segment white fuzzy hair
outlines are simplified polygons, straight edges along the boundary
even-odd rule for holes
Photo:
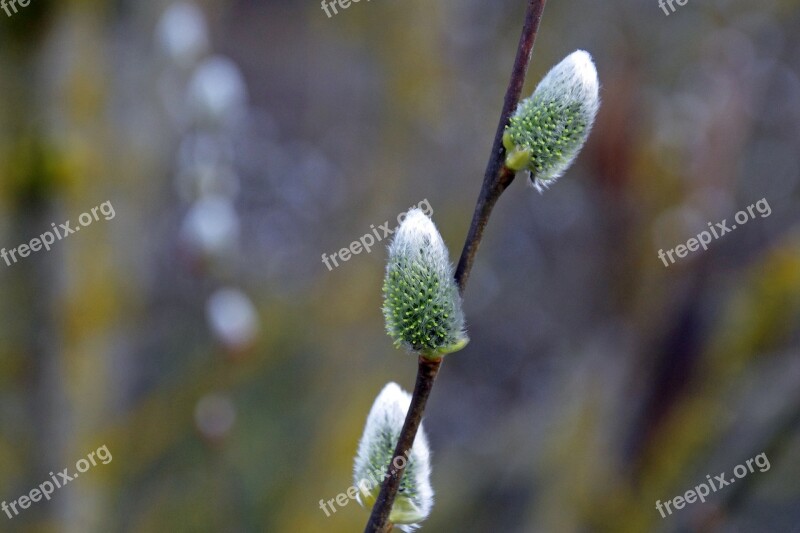
[[[362,437],[359,444],[354,466],[354,486],[361,488],[365,481],[375,480],[382,482],[388,465],[386,443],[391,442],[390,458],[398,439],[411,401],[411,395],[394,382],[390,382],[384,387],[375,400],[367,418]],[[419,526],[418,522],[427,518],[432,507],[434,494],[430,481],[430,447],[423,427],[421,423],[409,456],[408,465],[404,474],[404,482],[413,487],[414,496],[398,493],[395,504],[402,498],[406,498],[405,505],[414,508],[414,514],[398,517],[390,514],[390,520],[404,531],[412,531]],[[357,501],[363,505],[360,490]]]

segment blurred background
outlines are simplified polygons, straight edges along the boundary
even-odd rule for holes
[[[354,3],[328,18],[318,2],[270,1],[130,2],[34,0],[9,16],[0,10],[0,246],[11,249],[107,201],[116,214],[10,265],[0,263],[0,499],[12,501],[105,444],[112,457],[11,519],[0,513],[0,532],[361,532],[369,513],[353,502],[328,517],[318,506],[352,485],[352,461],[371,402],[388,380],[412,390],[417,364],[385,336],[380,306],[386,242],[330,269],[321,261],[425,199],[456,261],[472,215],[519,37],[525,5],[522,0],[380,0]],[[578,47],[595,56],[604,100],[589,142],[570,172],[543,195],[519,177],[497,203],[464,296],[471,344],[446,359],[426,411],[425,424],[431,443],[436,504],[422,531],[494,532],[800,531],[800,12],[798,0],[691,0],[667,17],[654,0],[551,1],[545,10],[526,85],[527,95],[549,68]],[[763,452],[771,465],[663,519],[654,507]],[[668,267],[656,256],[763,198],[772,210]]]

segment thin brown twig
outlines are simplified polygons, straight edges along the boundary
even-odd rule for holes
[[[505,96],[504,103],[483,182],[471,223],[455,274],[455,280],[461,294],[463,294],[475,256],[493,208],[502,193],[514,179],[515,173],[504,166],[505,151],[502,142],[503,133],[511,115],[519,102],[539,25],[546,0],[528,0],[524,23],[510,80]],[[428,398],[441,365],[441,359],[433,360],[420,356],[416,383],[407,415],[383,484],[365,529],[365,533],[382,533],[387,532],[388,520],[404,471],[405,461],[400,462],[403,466],[394,471],[395,459],[402,457],[411,448],[417,433]]]
[[[503,107],[493,143],[492,150],[486,169],[481,190],[470,227],[455,274],[455,279],[461,294],[463,294],[475,256],[493,208],[500,196],[513,180],[516,174],[504,165],[505,153],[502,140],[506,125],[519,102],[539,25],[546,0],[530,0],[528,6],[510,81],[506,93]]]

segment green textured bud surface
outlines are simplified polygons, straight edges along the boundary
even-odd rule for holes
[[[464,319],[461,307],[461,299],[454,281],[447,250],[439,233],[432,221],[418,208],[409,212],[397,232],[389,250],[389,257],[383,289],[384,295],[383,311],[386,321],[386,330],[397,346],[405,346],[408,350],[435,359],[463,348],[468,341],[464,328]]]
[[[505,131],[503,142],[507,152],[505,164],[508,168],[517,171],[526,170],[534,186],[541,191],[566,171],[580,151],[588,136],[599,106],[599,86],[596,69],[589,54],[579,50],[570,55],[550,70],[537,87],[532,96],[520,102]]]

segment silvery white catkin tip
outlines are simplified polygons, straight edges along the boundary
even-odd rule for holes
[[[397,346],[404,345],[408,350],[436,360],[445,354],[457,351],[464,347],[469,341],[464,329],[464,320],[459,292],[454,280],[447,249],[433,222],[420,209],[411,209],[399,228],[389,248],[389,256],[383,288],[384,296],[383,312],[385,317],[387,331]]]
[[[596,68],[589,53],[579,49],[568,56],[548,72],[531,96],[520,103],[505,129],[503,143],[507,153],[505,165],[515,171],[526,170],[532,183],[540,192],[563,174],[572,163],[587,139],[599,106],[599,83]]]
[[[390,382],[385,386],[376,399],[369,413],[354,463],[354,484],[358,489],[357,501],[363,506],[372,507],[377,499],[386,472],[393,455],[412,397],[396,383]],[[404,531],[413,531],[429,514],[433,504],[433,490],[430,483],[430,453],[428,441],[422,425],[420,425],[410,453],[406,452],[407,460],[404,473],[389,519],[394,524]],[[402,460],[398,459],[396,466],[402,466]]]

